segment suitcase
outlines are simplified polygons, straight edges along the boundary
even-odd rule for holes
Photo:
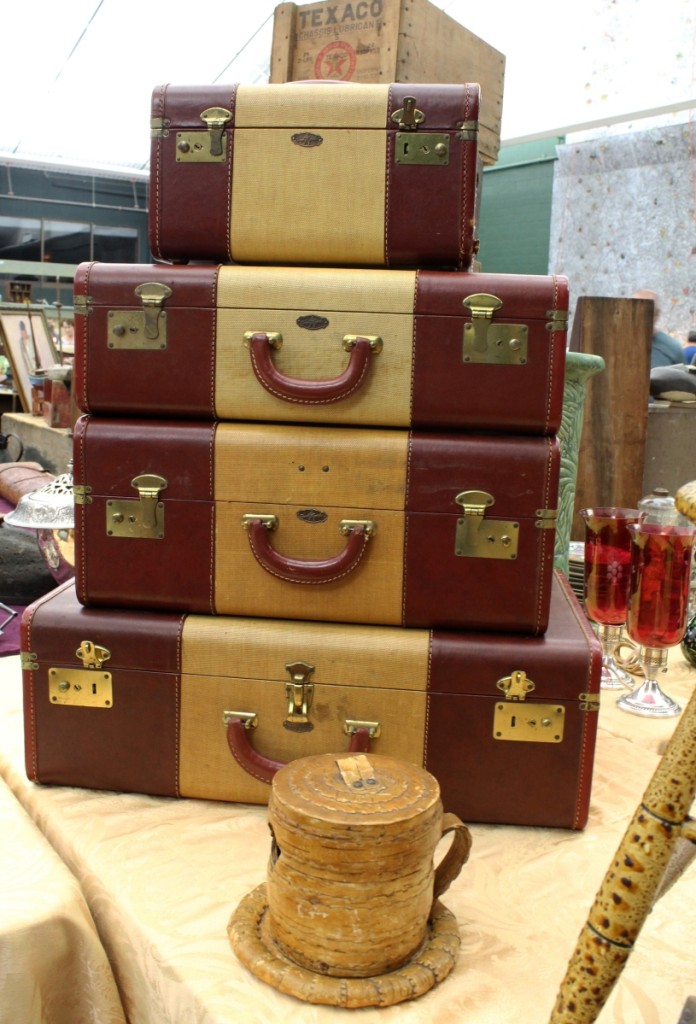
[[[373,269],[224,266],[182,266],[82,263],[75,278],[76,342],[74,393],[81,410],[98,414],[306,422],[445,430],[477,430],[544,434],[558,432],[562,411],[569,284],[564,277]]]
[[[76,424],[74,439],[76,570],[80,600],[89,605],[162,608],[193,612],[409,626],[488,629],[536,634],[546,629],[553,562],[560,450],[556,437],[427,433],[369,428],[100,418],[84,415]]]
[[[361,84],[337,81],[254,85],[162,85],[152,95],[149,234],[152,253],[157,260],[193,260],[250,263],[368,266],[436,266],[467,270],[474,254],[477,192],[479,85]]]
[[[549,627],[543,638],[353,625],[88,608],[79,604],[71,581],[29,606],[22,618],[26,770],[30,779],[42,783],[261,804],[267,802],[272,776],[281,764],[305,755],[367,749],[425,767],[440,781],[446,807],[467,821],[583,828],[588,814],[599,697],[601,649],[565,579],[555,573]]]

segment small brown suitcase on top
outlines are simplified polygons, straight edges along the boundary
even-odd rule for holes
[[[316,82],[256,85],[162,85],[152,95],[150,187],[150,247],[156,260],[202,260],[221,262],[401,267],[434,266],[467,270],[476,249],[475,221],[477,213],[479,85],[367,84]]]
[[[306,755],[366,749],[426,767],[439,781],[445,806],[466,821],[583,828],[588,816],[598,712],[601,648],[564,577],[554,574],[549,627],[543,637],[276,620],[83,607],[71,581],[28,607],[22,620],[26,769],[30,779],[43,783],[265,804],[274,772],[284,762]]]

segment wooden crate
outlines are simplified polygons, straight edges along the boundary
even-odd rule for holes
[[[284,3],[275,8],[270,77],[271,83],[316,79],[332,79],[371,82],[457,83],[478,82],[481,87],[479,150],[482,163],[494,164],[499,152],[505,64],[505,57],[427,0],[362,0],[351,2],[337,1],[301,5]]]

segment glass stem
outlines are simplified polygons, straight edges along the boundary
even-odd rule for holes
[[[597,634],[602,648],[603,658],[605,661],[610,658],[613,658],[613,653],[616,646],[622,639],[622,625],[610,625],[598,623],[597,626]]]
[[[666,671],[668,663],[668,649],[640,647],[640,663],[643,668],[646,680],[656,682],[656,676],[660,673]]]

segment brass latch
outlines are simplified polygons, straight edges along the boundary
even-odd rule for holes
[[[501,678],[496,685],[505,695],[506,699],[512,701],[524,701],[527,694],[535,689],[535,683],[527,677],[524,670],[515,670],[509,676]]]
[[[447,133],[419,133],[414,137],[419,125],[425,121],[425,114],[416,107],[416,98],[408,95],[404,100],[404,106],[392,114],[392,119],[402,130],[395,135],[394,159],[396,164],[421,166],[426,165],[447,165],[449,161],[450,139]]]
[[[288,663],[285,667],[291,678],[291,682],[286,684],[286,696],[288,703],[288,716],[282,726],[290,731],[301,732],[311,731],[314,727],[309,720],[309,710],[312,701],[314,686],[308,681],[314,670],[314,666],[304,662],[300,661],[293,663]]]
[[[92,312],[93,304],[93,299],[91,296],[79,295],[75,294],[73,297],[73,311],[74,315],[88,315]]]
[[[496,296],[484,293],[476,293],[465,298],[461,304],[471,312],[472,321],[464,326],[462,358],[464,362],[511,365],[526,365],[528,356],[528,326],[523,324],[507,324],[499,323],[494,320],[494,313],[503,307],[503,301]]]
[[[137,286],[134,290],[136,295],[141,301],[143,309],[139,311],[108,311],[108,347],[112,349],[163,350],[167,348],[167,335],[166,328],[167,312],[162,308],[164,303],[172,294],[172,290],[167,285],[157,282],[148,282]]]
[[[110,660],[111,654],[109,650],[90,641],[86,640],[81,642],[80,647],[75,651],[76,657],[82,662],[84,669],[101,669],[105,661]]]
[[[227,140],[224,133],[226,127],[232,119],[232,111],[222,107],[211,107],[201,112],[200,118],[206,127],[207,131],[205,135],[199,131],[177,131],[176,142],[177,162],[197,163],[202,162],[225,162],[227,150]],[[203,138],[207,138],[208,146],[204,146]]]
[[[20,652],[20,665],[22,670],[31,671],[37,671],[39,667],[38,655],[34,652]]]
[[[496,685],[505,695],[506,701],[496,703],[494,714],[493,737],[498,740],[545,743],[559,743],[563,741],[565,716],[565,708],[560,704],[526,703],[526,695],[536,688],[534,683],[523,670],[514,670],[510,675],[499,680]]]
[[[412,96],[406,96],[404,99],[404,106],[392,113],[391,119],[403,129],[407,131],[415,131],[419,125],[425,121],[425,114],[416,107],[416,98]]]
[[[513,560],[517,558],[519,534],[519,523],[514,521],[493,520],[486,518],[485,513],[495,502],[493,496],[487,492],[473,490],[462,492],[456,496],[455,501],[463,508],[464,514],[457,521],[455,544],[455,555],[461,557],[488,558],[506,560]]]
[[[167,479],[155,474],[142,474],[132,479],[131,484],[138,492],[138,499],[109,500],[106,504],[106,531],[108,536],[153,539],[162,539],[164,535],[164,505],[159,499],[159,493],[167,487]]]

